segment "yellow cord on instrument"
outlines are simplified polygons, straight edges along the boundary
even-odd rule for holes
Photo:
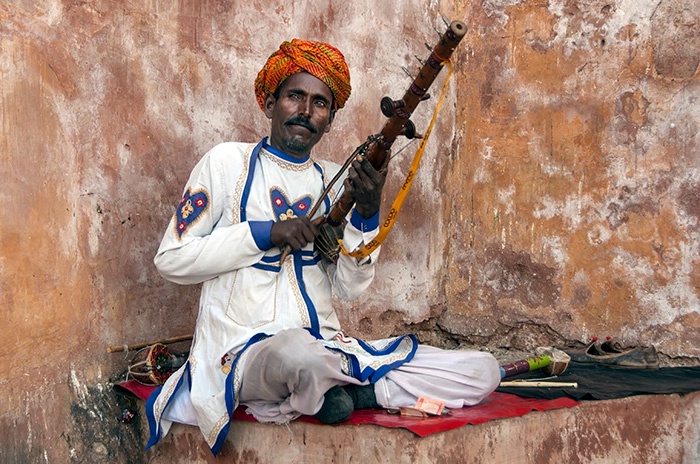
[[[354,251],[349,252],[345,249],[340,241],[340,248],[343,254],[357,258],[363,258],[370,255],[374,250],[378,248],[385,239],[388,233],[393,226],[414,179],[424,150],[432,130],[437,118],[437,115],[443,101],[452,72],[452,64],[450,60],[447,60],[448,68],[448,73],[430,123],[428,128],[423,138],[420,146],[415,155],[411,166],[407,174],[404,182],[384,222],[381,226],[378,234],[373,240]]]

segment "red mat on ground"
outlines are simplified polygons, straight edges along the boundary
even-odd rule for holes
[[[435,433],[454,429],[469,424],[475,425],[497,419],[522,416],[532,411],[540,411],[571,407],[580,403],[576,400],[568,398],[546,399],[523,398],[512,394],[494,392],[481,404],[474,406],[450,410],[451,414],[438,417],[417,418],[395,415],[380,409],[367,409],[354,411],[348,420],[338,425],[359,424],[372,424],[392,428],[405,428],[422,437]],[[115,384],[115,390],[123,394],[137,397],[145,401],[155,387],[140,384],[134,380]],[[234,420],[255,421],[254,417],[246,413],[244,408],[239,407],[234,412],[233,416]],[[320,424],[315,418],[308,416],[302,416],[297,420]]]

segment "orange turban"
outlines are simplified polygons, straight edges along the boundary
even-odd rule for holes
[[[326,43],[302,40],[294,38],[291,42],[286,41],[281,44],[279,49],[270,56],[255,80],[255,89],[256,99],[260,107],[264,111],[264,103],[267,93],[273,94],[286,78],[296,73],[305,71],[323,81],[332,91],[334,98],[334,109],[342,108],[349,97],[351,92],[350,77],[348,68],[343,55],[338,49]]]

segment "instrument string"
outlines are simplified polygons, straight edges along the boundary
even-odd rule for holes
[[[368,243],[351,252],[348,251],[344,248],[341,240],[339,239],[340,249],[343,254],[360,259],[366,257],[379,247],[386,237],[393,226],[415,177],[424,150],[437,118],[438,113],[444,99],[446,92],[452,73],[452,62],[448,59],[441,64],[448,64],[448,73],[442,88],[441,93],[428,128],[419,148],[415,154],[413,162],[400,191],[397,195],[389,212],[376,237]]]

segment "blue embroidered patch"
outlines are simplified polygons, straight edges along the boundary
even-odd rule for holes
[[[202,190],[192,193],[189,187],[184,194],[181,202],[176,211],[175,215],[176,219],[175,224],[176,232],[180,238],[187,230],[206,210],[209,204],[209,199],[207,193]]]
[[[277,220],[281,221],[306,215],[312,203],[312,200],[310,196],[305,196],[291,205],[283,192],[276,188],[271,191],[271,203]]]

